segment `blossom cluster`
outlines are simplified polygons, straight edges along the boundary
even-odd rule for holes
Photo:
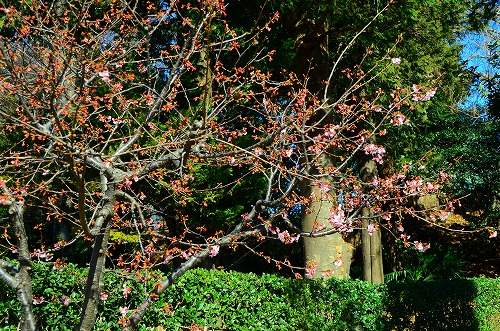
[[[397,57],[398,58],[392,58],[391,60],[392,64],[396,65],[400,65],[401,63],[401,58]]]
[[[346,217],[344,211],[341,206],[336,206],[330,210],[329,221],[330,224],[341,233],[349,233],[353,231],[353,225],[351,220],[347,218]]]
[[[310,262],[308,262],[306,263],[305,274],[306,277],[310,278],[316,273],[317,265],[318,267],[318,262],[314,261]]]
[[[402,114],[398,112],[397,111],[394,115],[394,119],[393,117],[390,122],[393,125],[391,126],[396,126],[409,125],[409,120]]]
[[[300,238],[300,234],[298,234],[295,236],[289,235],[291,234],[287,231],[289,230],[282,231],[277,227],[271,227],[270,229],[271,233],[276,234],[279,240],[284,243],[287,244],[291,244],[298,241]]]
[[[220,246],[218,245],[212,245],[214,246],[210,246],[208,250],[209,250],[209,255],[210,257],[214,257],[218,255],[220,248]]]
[[[370,236],[372,236],[375,231],[376,231],[376,227],[375,224],[371,223],[370,223],[367,228],[367,231]]]
[[[40,259],[45,259],[45,261],[49,261],[52,260],[53,256],[52,254],[44,251],[40,249],[36,249],[31,255],[32,257],[36,257]]]
[[[373,156],[373,160],[378,163],[381,164],[383,163],[383,158],[386,152],[385,148],[381,147],[383,146],[378,146],[374,144],[368,144],[363,147],[363,149],[367,155],[371,155]]]
[[[340,129],[341,128],[337,125],[329,125],[329,126],[325,128],[324,135],[325,136],[329,138],[334,138],[337,134]]]
[[[424,252],[430,248],[430,244],[426,243],[423,243],[418,241],[414,241],[414,243],[413,243],[416,250],[420,252]]]
[[[106,123],[113,122],[113,124],[117,125],[125,123],[126,122],[119,118],[114,118],[110,116],[99,116],[99,121],[102,122]]]
[[[428,101],[434,96],[436,92],[436,88],[432,88],[427,90],[424,88],[416,84],[413,84],[413,94],[412,100],[417,101]]]

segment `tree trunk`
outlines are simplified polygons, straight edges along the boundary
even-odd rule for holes
[[[33,298],[31,278],[29,272],[31,269],[31,257],[28,245],[28,239],[25,231],[24,222],[24,203],[20,202],[12,201],[9,211],[12,222],[14,225],[18,246],[18,260],[20,264],[19,269],[15,276],[16,291],[18,300],[21,304],[22,308],[21,313],[21,318],[19,330],[26,331],[32,331],[36,330],[36,321],[33,312]]]
[[[328,78],[330,70],[329,66],[328,39],[325,33],[328,29],[328,24],[325,14],[315,21],[303,20],[307,34],[297,36],[295,43],[297,52],[297,61],[295,65],[299,77],[303,75],[309,77],[308,88],[310,92],[321,94],[324,88],[324,83]],[[306,264],[310,266],[317,264],[314,274],[305,273],[307,277],[313,278],[326,277],[344,278],[349,276],[353,249],[352,245],[346,242],[340,232],[325,236],[312,238],[304,237],[304,256]],[[331,208],[336,207],[336,202],[320,198],[322,193],[311,181],[307,181],[303,184],[304,196],[316,196],[303,213],[302,218],[302,231],[310,232],[319,225],[323,225],[327,228],[331,228],[329,221]],[[332,164],[323,154],[322,160],[327,166]],[[316,114],[319,118],[325,114]]]
[[[353,253],[353,246],[347,243],[339,232],[325,236],[313,238],[304,237],[304,246],[305,262],[312,265],[317,264],[314,274],[305,276],[312,278],[327,277],[325,278],[333,277],[341,279],[349,276],[351,260]],[[324,225],[331,228],[329,221],[330,215],[330,210],[335,207],[334,202],[325,200],[320,198],[314,199],[303,213],[302,220],[302,230],[306,232],[312,232],[314,228]],[[317,197],[321,196],[322,193],[318,187],[309,183],[310,187],[308,189],[311,194]]]
[[[371,284],[384,284],[383,258],[382,253],[382,249],[381,230],[379,229],[372,234],[370,242],[372,267]]]
[[[362,244],[363,266],[363,276],[365,280],[373,284],[384,284],[382,249],[381,233],[380,229],[369,230],[370,225],[374,224],[373,212],[370,207],[364,207],[362,211],[363,220],[362,223]],[[360,171],[361,180],[366,183],[370,182],[377,176],[377,167],[373,159],[365,162]]]
[[[362,244],[363,266],[363,279],[373,284],[383,284],[384,282],[383,263],[382,253],[381,230],[376,230],[371,234],[369,233],[368,228],[370,224],[373,224],[373,214],[369,208],[363,208],[362,215],[363,215],[362,232]]]
[[[103,284],[102,281],[105,269],[105,263],[110,231],[111,227],[111,223],[108,218],[103,225],[101,233],[95,238],[94,243],[93,252],[92,254],[85,292],[85,296],[80,319],[80,325],[78,330],[83,331],[91,331],[93,328],[96,320],[100,297]]]
[[[372,283],[372,260],[371,241],[371,237],[368,232],[367,229],[370,223],[369,217],[371,213],[369,208],[363,208],[362,213],[363,220],[362,223],[362,233],[361,235],[362,239],[361,243],[362,247],[363,273],[363,279],[368,282]]]

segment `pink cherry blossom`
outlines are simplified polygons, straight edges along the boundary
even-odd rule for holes
[[[42,296],[39,297],[33,296],[33,303],[34,305],[38,305],[44,302],[45,302],[45,298]]]
[[[390,121],[393,126],[396,126],[409,125],[409,121],[403,114],[395,112],[397,113],[394,114],[394,118]]]
[[[329,220],[330,224],[334,226],[339,227],[344,225],[345,216],[344,212],[340,206],[336,206],[330,213],[330,218]]]
[[[105,83],[109,82],[110,75],[109,71],[105,70],[106,71],[100,72],[98,74]]]
[[[152,105],[155,101],[155,99],[153,95],[148,93],[149,94],[144,93],[146,94],[143,94],[144,100],[145,98],[146,103],[148,106]]]
[[[209,255],[210,257],[214,257],[218,255],[220,248],[220,246],[218,245],[214,245],[209,247]]]
[[[376,229],[375,225],[373,224],[369,224],[367,228],[367,231],[370,236],[372,236]]]
[[[423,183],[422,179],[418,177],[417,178],[410,180],[406,182],[406,192],[409,194],[413,194],[421,191],[421,190]]]
[[[263,154],[264,152],[264,150],[262,148],[258,147],[254,149],[253,152],[255,155],[259,156]]]
[[[416,250],[420,252],[424,252],[430,248],[430,244],[424,243],[418,241],[414,241],[414,245]]]
[[[122,294],[124,298],[127,298],[128,297],[128,293],[129,294],[132,292],[130,288],[125,285],[127,284],[123,284]]]
[[[331,188],[329,184],[323,182],[319,184],[319,188],[321,192],[325,193],[325,194],[329,192]]]
[[[68,306],[70,302],[70,300],[68,296],[62,295],[60,298],[60,300],[63,304],[64,306]]]
[[[344,211],[341,206],[337,206],[337,207],[331,209],[330,212],[329,223],[340,232],[343,233],[349,233],[353,231],[354,229],[352,222],[352,220],[346,218]]]
[[[449,218],[450,214],[449,212],[442,210],[440,210],[440,216],[442,221],[443,219],[443,221]]]
[[[417,101],[428,101],[434,96],[436,92],[436,88],[426,89],[414,83],[413,87],[413,91],[414,95],[413,94],[412,100]]]
[[[392,58],[391,60],[392,64],[397,65],[401,64],[401,58],[397,57],[398,58]]]
[[[332,138],[336,136],[337,134],[337,132],[340,127],[337,125],[333,126],[330,126],[326,128],[325,129],[324,135],[327,137]]]
[[[294,150],[291,148],[287,148],[289,149],[282,150],[282,155],[287,157],[291,157],[294,153]]]
[[[120,312],[120,315],[123,317],[128,313],[129,309],[128,307],[121,307],[119,308]]]
[[[383,163],[383,158],[386,152],[385,148],[378,146],[374,144],[368,144],[363,147],[363,149],[367,155],[371,155],[373,156],[373,160],[378,163],[381,164]]]
[[[289,234],[288,230],[282,231],[284,232],[279,232],[279,228],[277,228],[278,238],[280,241],[286,244],[290,244],[294,242],[296,242],[300,239],[300,235],[293,236]]]
[[[318,264],[315,260],[314,262],[308,262],[306,265],[305,272],[305,276],[307,277],[311,277],[315,274]]]
[[[429,192],[433,192],[439,189],[440,187],[440,185],[439,184],[435,184],[433,183],[427,182],[425,186],[425,189]]]
[[[125,122],[121,119],[117,118],[113,118],[112,120],[113,124],[118,125],[118,124],[122,124]]]

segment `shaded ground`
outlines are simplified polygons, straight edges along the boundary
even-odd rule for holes
[[[462,268],[463,276],[468,277],[481,277],[496,278],[500,277],[500,237],[490,238],[488,231],[467,232],[474,230],[465,226],[455,225],[448,230],[426,227],[428,239],[432,242],[447,246],[454,250],[459,254],[458,258],[462,259],[464,263]]]

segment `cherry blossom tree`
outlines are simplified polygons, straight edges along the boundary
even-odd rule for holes
[[[162,2],[159,7],[148,2],[120,1],[59,1],[55,6],[32,0],[3,9],[3,34],[0,39],[0,67],[1,129],[8,139],[0,164],[0,203],[8,212],[3,240],[19,264],[0,259],[0,279],[16,290],[22,309],[22,330],[36,330],[29,266],[33,258],[49,259],[53,251],[82,240],[93,244],[79,330],[92,330],[101,296],[106,261],[113,258],[117,266],[127,270],[150,269],[163,265],[173,265],[173,271],[164,279],[160,279],[139,307],[117,307],[117,316],[126,331],[134,329],[159,295],[187,271],[208,257],[215,257],[225,246],[234,246],[249,240],[275,238],[287,245],[305,237],[312,241],[335,233],[342,236],[361,228],[365,218],[379,220],[367,229],[371,235],[382,226],[390,227],[408,245],[425,246],[408,242],[400,223],[403,214],[416,212],[406,203],[408,198],[437,191],[447,175],[439,174],[431,181],[407,173],[406,169],[387,178],[372,177],[363,182],[354,167],[354,160],[361,155],[377,164],[384,163],[385,149],[372,140],[396,126],[409,124],[400,111],[432,97],[436,90],[419,86],[379,92],[371,101],[357,95],[357,91],[379,73],[401,61],[388,56],[380,59],[368,73],[357,67],[346,71],[353,83],[338,100],[329,100],[326,93],[317,96],[306,89],[307,82],[288,72],[273,76],[265,70],[265,63],[273,60],[273,52],[265,42],[265,36],[280,14],[258,21],[252,31],[236,32],[224,21],[226,4],[220,0]],[[206,188],[195,187],[194,176],[199,166],[235,169],[244,176],[255,175],[265,179],[265,189],[229,230],[211,229],[201,226],[191,227],[186,202],[196,200],[195,190],[212,191],[234,183],[217,182]],[[43,219],[70,224],[73,229],[72,235],[50,247],[36,245],[26,233],[26,226],[39,226],[25,217],[26,210],[37,210]],[[134,251],[117,257],[109,254],[110,234],[113,230],[134,235],[138,242]],[[298,208],[310,217],[310,228],[304,230],[289,217],[290,211]],[[315,261],[308,261],[304,275],[331,275],[335,269],[317,271]],[[162,210],[168,204],[170,219],[158,219],[151,210]],[[300,268],[278,260],[279,265],[290,267],[300,277]],[[180,231],[171,233],[166,229],[173,222]],[[335,268],[349,262],[340,258],[335,260]],[[194,201],[203,207],[210,201]]]

